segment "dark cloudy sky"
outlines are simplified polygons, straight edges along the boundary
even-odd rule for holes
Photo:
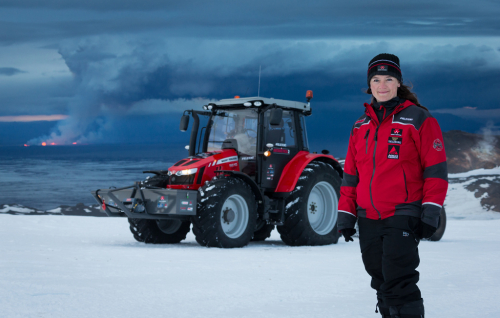
[[[177,133],[181,110],[189,108],[198,108],[211,99],[257,95],[258,67],[262,66],[261,96],[304,101],[305,90],[314,90],[313,115],[309,119],[310,138],[317,140],[346,140],[351,124],[363,113],[362,103],[370,99],[365,93],[367,62],[378,53],[387,52],[399,55],[405,82],[412,84],[422,103],[432,111],[444,130],[459,129],[477,133],[486,126],[497,132],[500,125],[500,2],[483,0],[421,1],[364,0],[360,1],[243,1],[93,0],[81,1],[59,0],[39,1],[0,1],[0,145],[38,144],[44,141],[59,143],[115,143],[164,142],[189,136]]]

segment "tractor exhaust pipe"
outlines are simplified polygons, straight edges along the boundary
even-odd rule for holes
[[[194,120],[191,132],[189,148],[189,156],[195,156],[196,154],[196,145],[197,137],[199,126],[199,118],[196,112],[192,111],[191,113]]]

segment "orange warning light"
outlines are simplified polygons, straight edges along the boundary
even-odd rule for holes
[[[306,94],[306,98],[309,100],[313,98],[313,91],[311,90],[307,90]]]
[[[47,145],[46,142],[42,142],[42,146],[46,146]]]
[[[237,95],[233,98],[238,99],[241,97]]]

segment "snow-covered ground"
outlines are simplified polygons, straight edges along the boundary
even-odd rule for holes
[[[478,169],[463,173],[451,174],[448,175],[449,181],[448,193],[445,202],[445,206],[448,217],[459,219],[500,219],[500,212],[493,213],[487,210],[487,208],[481,205],[481,199],[484,197],[489,195],[488,190],[489,184],[485,181],[491,181],[500,182],[500,167],[492,169]],[[474,192],[469,191],[466,187],[471,184],[478,181],[484,182],[486,183],[479,185],[486,189],[486,192],[481,197],[477,198],[475,197]],[[498,193],[494,192],[491,195],[498,195]]]
[[[380,317],[375,311],[375,293],[369,286],[369,278],[363,268],[358,242],[346,243],[341,239],[337,245],[318,247],[288,247],[283,244],[275,231],[267,242],[253,243],[242,249],[221,249],[200,247],[190,232],[186,241],[175,245],[146,245],[135,241],[129,231],[127,219],[68,216],[36,215],[30,216],[0,214],[0,317],[118,317],[218,317]],[[500,220],[449,219],[446,234],[440,242],[422,242],[419,249],[421,254],[420,281],[428,317],[500,317],[500,305],[497,298],[500,293]]]

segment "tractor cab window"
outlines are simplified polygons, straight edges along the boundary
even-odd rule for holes
[[[270,125],[270,111],[267,111],[265,118],[265,125],[267,132],[266,137],[265,144],[271,143],[275,146],[280,147],[296,147],[295,126],[293,116],[293,112],[289,111],[283,111],[283,116],[280,125]]]
[[[213,123],[211,128],[208,146],[208,151],[221,150],[222,144],[225,140],[231,139],[236,140],[239,155],[240,154],[255,156],[256,154],[258,115],[255,109],[241,109],[239,110],[229,110],[220,112],[213,116]]]

